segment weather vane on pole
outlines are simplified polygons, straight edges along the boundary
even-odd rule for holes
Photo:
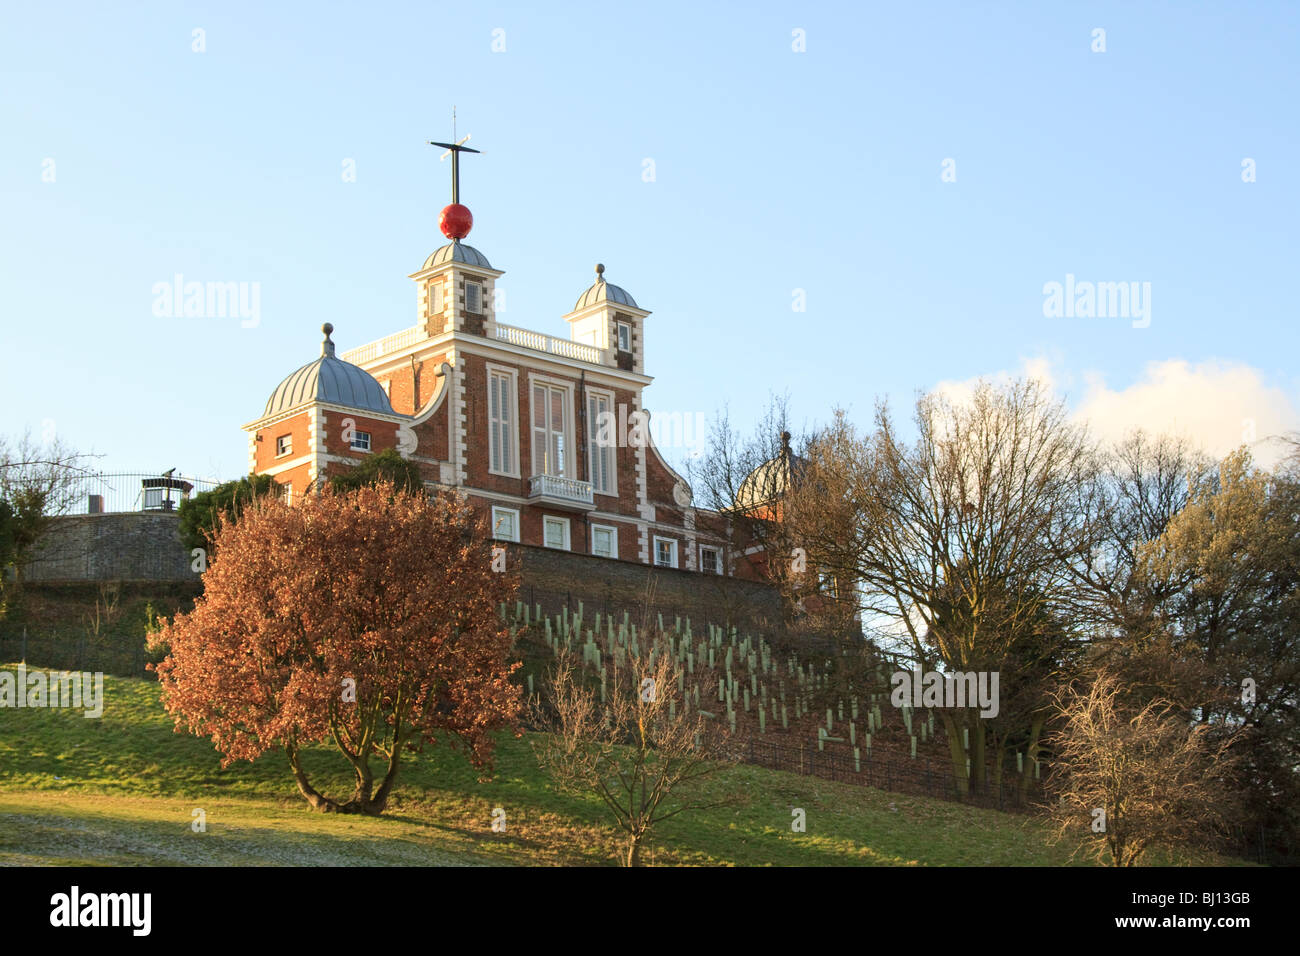
[[[443,209],[439,218],[440,228],[448,238],[460,239],[468,235],[473,223],[473,218],[468,208],[459,203],[459,154],[463,152],[476,154],[482,152],[464,145],[472,136],[469,134],[457,141],[449,143],[427,141],[428,145],[444,147],[446,151],[439,159],[444,161],[450,154],[452,161],[452,204]],[[453,107],[453,140],[455,140],[455,111]]]

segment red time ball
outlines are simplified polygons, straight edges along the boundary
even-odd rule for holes
[[[447,238],[458,240],[467,236],[472,229],[473,217],[468,207],[460,204],[449,204],[441,210],[439,221],[440,230]]]

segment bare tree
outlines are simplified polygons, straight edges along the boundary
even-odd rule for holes
[[[646,839],[656,825],[679,814],[720,803],[703,798],[696,784],[734,758],[726,733],[678,691],[679,666],[668,653],[646,653],[626,660],[623,667],[614,664],[604,688],[563,650],[552,672],[546,704],[535,704],[535,720],[550,731],[533,743],[540,763],[560,788],[569,792],[598,795],[626,838],[625,865],[638,866]]]
[[[1235,760],[1230,751],[1231,737],[1212,733],[1206,725],[1190,725],[1170,702],[1158,698],[1139,706],[1130,700],[1128,683],[1114,672],[1103,670],[1083,690],[1068,686],[1056,699],[1064,727],[1050,739],[1057,757],[1047,785],[1059,798],[1051,810],[1058,840],[1078,841],[1076,851],[1097,862],[1120,866],[1137,866],[1151,849],[1205,846],[1211,833],[1223,828],[1232,803],[1230,777]]]
[[[75,451],[57,437],[38,443],[28,431],[12,445],[0,435],[0,521],[7,527],[0,527],[0,538],[8,545],[1,550],[7,566],[0,566],[0,592],[3,592],[4,575],[8,567],[12,567],[15,578],[21,582],[23,568],[29,563],[35,545],[47,531],[53,518],[70,511],[79,499],[80,479],[90,472],[86,465],[94,456]]]
[[[1087,515],[1079,489],[1091,466],[1092,447],[1082,429],[1071,423],[1064,408],[1037,382],[1019,382],[999,388],[983,382],[966,400],[936,392],[919,398],[914,413],[915,441],[903,440],[886,405],[877,407],[874,433],[862,436],[842,413],[810,444],[803,479],[783,503],[784,528],[818,563],[852,584],[865,621],[906,665],[925,671],[997,671],[1015,661],[1032,659],[1037,685],[1079,639],[1061,611],[1073,582],[1062,565],[1061,541],[1076,551],[1090,549]],[[960,791],[985,783],[987,721],[971,708],[939,710],[950,745],[954,777]],[[1041,720],[1020,733],[1004,726],[994,746],[1023,741],[1033,750]],[[1018,708],[1028,716],[1041,711],[1022,698]]]
[[[1184,439],[1170,436],[1151,436],[1137,429],[1116,445],[1096,454],[1085,481],[1080,483],[1077,513],[1087,516],[1084,525],[1063,528],[1056,544],[1064,568],[1073,579],[1071,615],[1091,624],[1093,641],[1126,640],[1150,634],[1157,606],[1173,591],[1139,569],[1142,546],[1160,537],[1211,473],[1211,461]],[[1085,540],[1077,540],[1081,529]]]

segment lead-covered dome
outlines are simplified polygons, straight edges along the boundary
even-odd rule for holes
[[[603,275],[605,267],[601,264],[596,265],[597,281],[582,294],[574,308],[575,312],[590,306],[606,301],[636,309],[640,308],[630,294],[620,287],[606,282]]]
[[[736,493],[734,505],[737,510],[749,512],[765,509],[774,504],[799,480],[805,467],[805,460],[792,453],[789,443],[790,437],[789,432],[783,432],[781,438],[781,449],[777,455],[754,468],[741,483]]]
[[[345,406],[359,410],[391,415],[395,414],[388,397],[378,382],[364,370],[335,356],[334,344],[330,338],[334,326],[327,323],[321,328],[325,334],[320,358],[299,368],[284,379],[268,400],[263,417],[267,417],[313,401]]]
[[[491,264],[483,254],[473,247],[456,240],[441,247],[427,258],[421,270],[428,269],[449,262],[458,262],[481,268],[492,269]]]

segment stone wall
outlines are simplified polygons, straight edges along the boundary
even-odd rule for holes
[[[667,625],[674,616],[690,617],[693,627],[707,623],[766,629],[778,627],[781,617],[779,594],[766,584],[697,572],[648,566],[636,563],[523,545],[510,545],[509,565],[523,576],[517,600],[541,605],[545,613],[556,614],[566,605],[575,610],[581,600],[587,614],[628,611],[631,620],[639,623],[643,609],[649,606],[648,621],[661,612]]]
[[[110,581],[135,582],[192,582],[198,577],[191,569],[191,558],[180,540],[177,515],[173,512],[127,512],[56,517],[45,538],[39,544],[25,573],[26,580],[35,583],[56,583]]]

